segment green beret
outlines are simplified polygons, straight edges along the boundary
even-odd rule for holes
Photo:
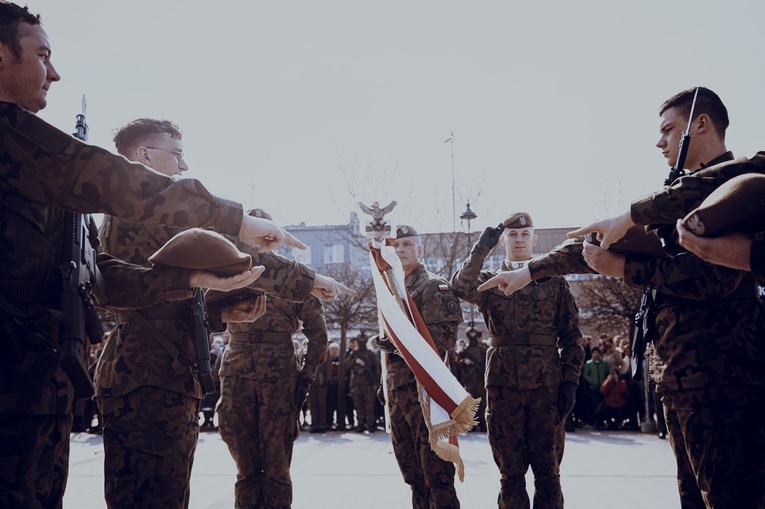
[[[221,276],[235,275],[250,269],[252,264],[252,260],[250,255],[240,252],[233,243],[221,235],[212,231],[198,228],[193,228],[184,231],[175,236],[157,251],[149,257],[149,261],[156,264],[195,270],[205,270]]]
[[[533,227],[533,223],[531,218],[528,213],[522,212],[518,212],[511,215],[503,221],[503,224],[506,229],[511,229]]]
[[[395,231],[395,238],[398,239],[408,237],[418,236],[419,234],[414,228],[408,225],[403,224],[396,226]]]

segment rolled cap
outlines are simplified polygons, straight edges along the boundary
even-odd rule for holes
[[[396,226],[395,233],[395,238],[398,239],[408,237],[418,236],[420,234],[411,226],[403,224]]]
[[[254,209],[249,210],[247,214],[253,217],[265,219],[273,221],[273,219],[271,215],[262,209],[258,208],[254,208]]]
[[[698,236],[715,236],[735,231],[746,234],[752,234],[765,231],[765,175],[754,173],[746,173],[733,178],[724,183],[717,188],[703,201],[699,207],[689,213],[683,220],[683,225]]]
[[[250,255],[240,252],[232,242],[215,232],[198,228],[193,228],[180,233],[171,239],[148,259],[152,263],[187,269],[208,271],[223,276],[228,276],[238,274],[251,268],[252,260]]]
[[[503,221],[503,224],[506,229],[525,228],[529,227],[533,227],[533,223],[531,218],[529,214],[524,212],[518,212],[511,215]]]

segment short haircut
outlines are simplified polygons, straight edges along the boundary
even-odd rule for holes
[[[709,89],[702,87],[698,87],[698,95],[694,111],[694,118],[701,114],[707,114],[715,126],[716,133],[724,140],[726,130],[729,125],[728,111],[718,95]],[[687,118],[690,113],[692,103],[696,88],[691,88],[678,93],[665,101],[661,106],[659,111],[659,115],[663,115],[665,111],[671,108],[677,108],[678,112]]]
[[[600,347],[596,347],[598,346],[591,348],[591,354],[595,352],[599,352],[597,353],[602,354]]]
[[[0,43],[9,47],[14,56],[15,62],[19,62],[21,58],[21,50],[20,39],[21,23],[25,23],[31,25],[37,25],[41,24],[41,16],[33,14],[29,12],[28,7],[21,7],[13,3],[4,0],[0,0]]]
[[[179,127],[174,123],[168,120],[147,118],[139,118],[124,125],[116,130],[113,139],[118,153],[126,157],[132,156],[136,149],[142,145],[155,139],[160,135],[164,133],[168,134],[173,138],[182,139],[182,133]]]

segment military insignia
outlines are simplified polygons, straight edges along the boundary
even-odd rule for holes
[[[259,218],[263,216],[263,213],[261,209],[255,209],[254,213],[255,217],[257,217]]]
[[[404,235],[408,234],[408,227],[406,226],[402,226],[401,225],[400,230]]]
[[[526,224],[526,217],[523,215],[522,214],[519,218],[519,221],[522,226],[525,226]]]

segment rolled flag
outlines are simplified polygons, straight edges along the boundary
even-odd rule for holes
[[[464,465],[460,457],[457,434],[467,432],[477,424],[475,416],[480,400],[472,398],[450,371],[446,359],[442,359],[422,318],[405,286],[403,269],[392,247],[376,241],[370,241],[370,260],[379,310],[382,315],[387,335],[416,377],[419,391],[419,400],[429,432],[429,441],[432,449],[440,458],[454,463],[460,480],[464,480]]]
[[[711,237],[731,232],[737,232],[745,234],[751,234],[765,231],[765,175],[756,173],[746,173],[733,178],[718,187],[703,201],[699,207],[689,213],[683,220],[683,224],[687,229],[700,236]]]

